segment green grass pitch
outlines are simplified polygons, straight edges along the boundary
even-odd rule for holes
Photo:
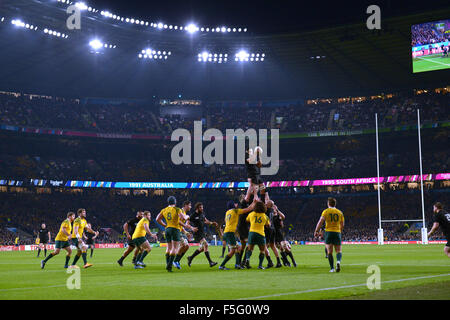
[[[434,55],[415,58],[413,60],[413,72],[416,73],[420,72],[431,71],[450,68],[450,57],[442,57],[442,53],[438,55]]]
[[[258,253],[254,253],[251,260],[253,268],[249,270],[234,270],[224,271],[218,270],[218,266],[210,268],[203,253],[197,256],[189,269],[186,263],[186,255],[182,260],[182,269],[169,274],[165,269],[164,248],[154,248],[145,260],[147,267],[136,271],[131,264],[131,255],[125,261],[123,268],[116,263],[123,249],[95,249],[93,258],[87,260],[95,265],[88,269],[80,269],[81,277],[81,289],[68,290],[66,283],[69,276],[63,268],[65,254],[61,254],[48,262],[44,270],[39,269],[41,258],[36,257],[37,252],[0,252],[0,299],[75,299],[142,299],[161,300],[173,299],[202,300],[265,299],[436,299],[450,299],[450,259],[443,254],[443,245],[347,245],[343,246],[342,271],[338,273],[329,273],[328,261],[324,256],[324,246],[302,246],[296,245],[292,247],[299,267],[261,270],[257,269]],[[370,265],[379,265],[381,272],[381,290],[369,290],[366,285],[369,275],[366,268]],[[211,258],[220,263],[221,247],[211,247]],[[234,266],[234,258],[226,265],[231,268]],[[195,248],[190,248],[189,253],[193,252]]]

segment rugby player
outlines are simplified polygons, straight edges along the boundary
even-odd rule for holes
[[[255,204],[254,210],[248,215],[246,219],[250,224],[250,229],[248,239],[248,250],[246,254],[246,264],[247,268],[251,268],[249,262],[254,246],[257,244],[260,250],[259,259],[259,269],[265,269],[262,265],[265,255],[266,250],[267,250],[264,230],[264,226],[268,225],[269,227],[270,223],[269,219],[265,213],[267,210],[265,204],[259,200]]]
[[[292,265],[297,268],[297,265],[293,255],[289,241],[286,240],[284,230],[283,232],[285,216],[279,209],[276,205],[273,205],[274,211],[272,221],[274,225],[274,231],[275,229],[274,237],[277,248],[279,248],[283,259],[283,264],[284,262],[286,266],[290,267],[291,265],[287,257],[290,257],[292,261]]]
[[[181,238],[179,227],[189,227],[183,221],[187,220],[183,212],[180,208],[176,207],[176,199],[174,196],[170,196],[167,201],[169,206],[161,210],[156,219],[157,222],[165,228],[165,235],[167,243],[166,256],[166,269],[168,272],[172,272],[172,266],[178,252]],[[193,228],[189,226],[190,230]],[[164,223],[163,218],[165,221]]]
[[[93,265],[87,262],[87,247],[82,238],[83,236],[84,229],[90,232],[95,233],[91,228],[87,226],[86,215],[86,210],[82,208],[77,210],[78,216],[74,221],[73,224],[71,243],[73,246],[77,248],[77,253],[72,263],[72,266],[75,266],[81,255],[82,256],[84,264],[83,268],[88,268]]]
[[[37,257],[39,257],[42,248],[43,250],[44,248],[44,257],[48,256],[47,255],[47,243],[50,242],[51,242],[51,234],[49,230],[46,227],[45,223],[42,224],[38,234],[37,244],[39,244]]]
[[[46,259],[41,261],[41,269],[44,269],[45,265],[50,259],[59,254],[60,250],[63,249],[67,251],[66,259],[65,263],[64,268],[68,268],[68,265],[72,251],[68,240],[71,235],[72,227],[72,223],[75,218],[75,213],[70,211],[67,215],[67,219],[62,222],[60,229],[55,239],[55,249],[53,253],[49,254]]]
[[[446,245],[444,247],[444,252],[450,259],[450,213],[444,211],[442,203],[438,202],[433,205],[434,221],[432,228],[428,234],[428,238],[440,227],[447,241]]]
[[[187,235],[188,235],[187,231],[185,229],[182,225],[179,225],[180,235],[181,236],[180,247],[174,261],[174,266],[179,269],[181,269],[180,262],[182,258],[185,254],[189,248],[189,244]],[[189,218],[188,214],[192,207],[191,202],[187,200],[183,202],[183,206],[181,209],[184,215],[184,217],[180,216],[180,220],[184,223],[188,225],[189,225]],[[192,227],[191,231],[197,231],[196,227]]]
[[[246,157],[245,162],[247,174],[247,178],[249,185],[246,196],[247,201],[249,201],[251,196],[257,198],[258,189],[263,191],[265,187],[260,175],[260,169],[262,165],[260,158],[260,154],[259,151],[253,154],[253,150],[250,148],[246,150]]]
[[[227,246],[226,242],[223,237],[223,234],[226,227],[226,222],[222,224],[219,230],[219,235],[222,242],[222,253],[220,257],[220,258],[224,258],[225,251]],[[228,247],[228,252],[230,252],[230,250]]]
[[[336,209],[336,198],[328,198],[328,208],[323,211],[314,231],[314,236],[317,237],[319,236],[319,231],[324,222],[326,223],[325,228],[325,233],[324,235],[326,248],[327,250],[330,267],[330,272],[340,272],[341,268],[342,251],[341,244],[341,235],[344,225],[344,218],[343,214],[340,210]],[[333,251],[333,247],[335,248],[337,261],[335,270],[334,266]]]
[[[84,239],[86,239],[86,243],[87,247],[91,249],[90,257],[92,258],[95,245],[94,239],[98,236],[99,232],[98,231],[93,233],[94,232],[87,231],[83,236]],[[91,229],[92,231],[91,225],[89,222],[87,225],[88,229],[87,230]]]
[[[135,230],[137,225],[142,218],[143,217],[143,213],[142,211],[138,211],[135,218],[133,218],[127,221],[123,226],[123,228],[128,240],[128,246],[126,250],[121,257],[117,262],[120,266],[123,266],[123,262],[126,257],[136,248],[132,262],[134,265],[137,257],[140,252],[140,248],[136,246],[132,240],[132,236]]]
[[[147,266],[143,262],[144,259],[148,254],[151,250],[151,247],[146,237],[147,232],[152,238],[157,239],[157,235],[152,233],[149,228],[151,217],[151,213],[148,211],[144,211],[142,219],[137,224],[132,236],[132,240],[135,246],[140,248],[140,252],[136,258],[135,269],[141,269]]]
[[[246,259],[245,259],[248,248],[247,246],[249,230],[251,225],[246,221],[248,214],[239,215],[237,230],[241,244],[240,248],[241,268],[245,268]],[[251,194],[249,199],[246,198],[247,195],[241,194],[239,200],[241,208],[244,209],[248,207],[250,203],[254,201],[255,197]]]
[[[282,267],[280,259],[278,250],[275,243],[275,230],[273,222],[274,214],[275,212],[274,207],[274,203],[269,197],[268,192],[265,192],[265,203],[267,210],[266,214],[269,218],[270,224],[269,226],[265,226],[266,242],[273,252],[277,260],[277,265],[274,267],[278,268]],[[274,266],[272,261],[270,255],[268,248],[267,247],[266,257],[268,261],[267,269]]]
[[[208,244],[205,238],[204,227],[205,224],[209,225],[218,226],[217,222],[210,221],[205,217],[203,204],[201,202],[197,202],[194,207],[195,211],[189,218],[190,224],[198,230],[194,234],[194,241],[199,243],[200,247],[190,256],[187,257],[189,268],[191,265],[192,261],[196,256],[202,252],[204,252],[207,259],[209,263],[210,267],[217,265],[217,262],[213,262],[210,257],[208,249]]]
[[[230,270],[225,267],[226,263],[236,254],[236,258],[235,269],[241,269],[240,262],[240,249],[237,244],[235,234],[238,222],[238,219],[240,215],[248,213],[252,211],[255,205],[256,201],[253,202],[248,208],[242,209],[238,208],[238,203],[234,201],[230,200],[227,205],[227,209],[225,216],[225,226],[223,236],[223,240],[227,243],[230,250],[223,261],[219,267],[219,269],[224,270]]]

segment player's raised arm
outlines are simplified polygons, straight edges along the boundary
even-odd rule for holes
[[[245,214],[249,212],[253,211],[254,208],[257,201],[255,198],[251,205],[246,208],[242,209],[240,209],[239,214]]]
[[[274,208],[277,213],[282,221],[285,220],[285,215],[280,211],[276,205],[274,205]]]
[[[51,234],[49,230],[48,235],[48,241],[51,242]]]

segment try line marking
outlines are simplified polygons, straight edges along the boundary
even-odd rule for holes
[[[357,287],[365,286],[368,284],[364,283],[362,284],[348,285],[344,286],[324,288],[311,289],[307,290],[290,292],[276,294],[268,295],[254,297],[240,298],[236,300],[249,300],[262,299],[274,297],[278,297],[282,296],[299,294],[306,293],[324,291],[343,289]],[[381,281],[381,283],[391,283],[407,281],[424,279],[440,277],[450,276],[450,273],[446,274],[443,274],[428,276],[417,277],[411,278],[393,280],[385,281]]]

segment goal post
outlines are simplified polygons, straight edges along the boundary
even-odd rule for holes
[[[425,209],[423,187],[423,181],[422,158],[421,138],[420,123],[420,111],[421,110],[417,109],[418,140],[418,141],[419,155],[420,175],[419,180],[420,178],[421,201],[422,219],[393,220],[382,220],[381,210],[380,179],[379,143],[378,122],[378,115],[379,114],[375,113],[375,123],[377,163],[377,184],[378,206],[378,210],[379,226],[377,231],[377,235],[378,245],[384,245],[384,231],[382,227],[382,223],[409,222],[422,222],[421,233],[421,244],[428,244],[428,232],[426,227],[425,218]]]

